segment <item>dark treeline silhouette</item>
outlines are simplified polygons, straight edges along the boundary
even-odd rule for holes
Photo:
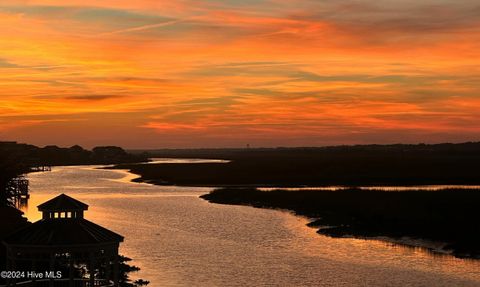
[[[367,185],[408,185],[431,184],[480,184],[480,175],[477,168],[480,161],[480,142],[459,144],[375,145],[342,146],[315,148],[232,149],[167,150],[148,151],[150,157],[216,158],[232,160],[228,163],[180,164],[124,165],[120,168],[127,168],[143,177],[139,180],[160,184],[223,186],[230,185],[282,186]]]
[[[201,197],[211,202],[227,204],[246,205],[268,208],[278,208],[292,210],[297,214],[319,219],[312,222],[310,226],[330,226],[330,228],[319,228],[319,233],[335,237],[350,235],[362,237],[388,236],[395,238],[406,236],[414,238],[434,240],[447,243],[445,250],[451,250],[458,257],[480,258],[480,211],[477,206],[480,201],[480,190],[448,189],[437,191],[404,191],[392,192],[376,190],[345,189],[337,191],[315,190],[290,191],[286,190],[261,191],[254,188],[225,188],[216,190]]]
[[[32,166],[47,165],[51,166],[66,165],[102,164],[126,163],[131,162],[139,162],[144,161],[148,158],[142,155],[135,155],[128,153],[120,147],[110,146],[96,147],[89,151],[77,145],[67,148],[63,148],[52,145],[41,148],[33,145],[25,144],[21,144],[14,142],[0,142],[0,156],[6,155],[25,165]]]

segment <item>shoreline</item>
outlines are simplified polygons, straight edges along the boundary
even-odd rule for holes
[[[316,185],[315,186],[303,185],[277,185],[255,184],[217,184],[213,183],[209,184],[172,184],[172,183],[160,180],[146,179],[142,178],[141,174],[136,173],[128,169],[115,169],[118,170],[123,170],[135,175],[138,178],[133,179],[132,182],[139,183],[143,183],[161,186],[170,186],[193,187],[227,188],[254,188],[270,190],[282,189],[291,190],[324,190],[335,191],[353,188],[352,186],[344,185],[333,186],[329,185],[320,186]],[[411,189],[413,190],[434,191],[445,189],[468,189],[475,190],[480,189],[480,185],[474,184],[461,184],[449,185],[437,184],[417,185],[413,184],[409,185],[393,185],[381,185],[357,186],[354,187],[364,190],[382,190],[386,187],[387,191],[403,191]]]
[[[255,189],[255,195],[248,194],[252,189],[243,190],[244,196],[237,190],[228,195],[233,189],[226,188],[213,191],[200,197],[211,203],[250,206],[257,208],[277,209],[291,212],[297,216],[308,217],[310,221],[307,226],[317,229],[317,233],[334,238],[353,238],[369,240],[379,240],[389,243],[407,246],[414,248],[424,248],[433,253],[453,256],[457,258],[476,260],[480,259],[480,249],[476,240],[479,236],[478,232],[458,227],[462,234],[451,234],[450,229],[444,230],[438,228],[444,220],[440,219],[436,222],[427,222],[423,225],[415,226],[415,223],[409,222],[405,224],[399,219],[389,219],[388,211],[380,215],[376,215],[369,219],[361,214],[356,217],[345,215],[352,211],[339,210],[334,211],[336,207],[323,212],[309,210],[309,207],[299,205],[296,201],[289,206],[283,205],[284,201],[294,201],[293,197],[286,196],[282,199],[265,196],[268,192],[262,192]],[[419,226],[431,225],[429,230],[420,230]],[[422,224],[424,219],[419,215],[418,221]],[[365,191],[346,191],[345,193],[354,192],[361,193]],[[300,194],[293,196],[308,197]],[[450,222],[446,228],[452,227]],[[400,224],[394,222],[400,220]],[[277,193],[282,191],[277,189]],[[385,193],[389,192],[375,191]],[[323,200],[328,197],[322,197]]]
[[[468,243],[466,248],[461,244],[453,243],[446,240],[433,240],[425,236],[413,234],[403,234],[396,231],[388,230],[373,231],[360,228],[349,229],[342,225],[343,223],[336,220],[332,222],[324,222],[325,220],[315,216],[311,216],[303,211],[279,206],[272,206],[267,203],[262,205],[257,202],[253,202],[233,203],[229,200],[218,202],[207,198],[211,193],[200,196],[204,199],[212,203],[216,203],[238,205],[246,205],[260,208],[279,209],[289,211],[298,216],[305,216],[312,219],[308,226],[318,228],[317,233],[328,236],[337,238],[348,237],[369,240],[380,240],[384,242],[406,246],[414,248],[422,248],[437,254],[449,255],[465,259],[480,259],[480,253],[477,247],[470,251],[472,243]],[[238,190],[241,189],[255,190],[265,188],[267,193],[280,189],[287,189],[304,188],[296,191],[301,191],[310,192],[322,187],[318,185],[292,184],[285,185],[273,184],[228,184],[216,183],[180,182],[175,185],[175,182],[165,181],[158,178],[147,178],[143,176],[142,170],[131,168],[139,165],[117,165],[115,166],[105,167],[105,169],[122,169],[139,176],[131,181],[156,185],[169,185],[191,187],[206,187]],[[457,186],[451,186],[447,189],[457,189],[461,190],[462,186],[467,187],[463,190],[480,190],[473,184],[464,184]],[[419,185],[402,183],[398,185],[393,184],[388,187],[407,187],[415,188]],[[361,189],[361,191],[380,191],[375,187],[386,187],[383,184],[367,186],[371,189]],[[434,190],[422,190],[417,188],[409,191],[436,192],[440,192],[444,189]],[[347,185],[339,186],[340,189],[335,191],[341,192],[352,188]],[[426,187],[444,184],[446,182],[441,182],[431,185],[422,185]],[[320,227],[331,226],[328,228],[322,228]],[[327,188],[329,185],[322,185]],[[180,166],[186,164],[177,164]]]
[[[387,244],[397,245],[408,248],[419,248],[427,251],[436,255],[440,255],[451,256],[462,259],[476,260],[480,259],[480,257],[464,256],[456,255],[451,249],[447,249],[449,243],[438,241],[434,241],[426,239],[409,237],[410,236],[394,237],[386,235],[370,236],[363,236],[359,234],[345,234],[341,236],[332,236],[321,231],[323,228],[327,229],[332,227],[324,226],[325,227],[311,226],[309,222],[306,226],[313,228],[319,228],[316,232],[318,234],[334,238],[350,238],[362,240],[374,240],[381,241]],[[297,216],[299,215],[293,214]]]
[[[442,174],[423,178],[419,175],[414,177],[403,176],[398,177],[393,170],[377,177],[377,171],[370,171],[366,174],[359,174],[357,178],[353,175],[358,174],[358,170],[339,170],[338,173],[332,175],[332,171],[326,172],[318,169],[314,166],[295,166],[289,170],[288,162],[283,162],[276,165],[266,159],[257,166],[247,161],[234,161],[226,163],[158,163],[118,164],[105,167],[105,169],[124,169],[139,176],[136,182],[146,182],[161,185],[195,186],[210,187],[251,187],[274,188],[297,188],[341,186],[346,187],[357,187],[366,186],[370,187],[395,186],[401,187],[430,186],[480,186],[480,177],[462,177],[452,174],[447,176]],[[342,174],[350,174],[346,179]]]
[[[222,203],[218,203],[207,200],[209,203],[216,204],[236,205],[247,206],[255,208],[278,210],[289,213],[295,216],[307,218],[310,222],[306,224],[307,227],[317,229],[316,233],[328,237],[341,239],[343,238],[348,239],[348,238],[371,241],[372,240],[380,241],[389,244],[396,245],[407,248],[419,248],[438,256],[452,256],[456,258],[467,260],[480,260],[480,256],[463,256],[456,254],[450,249],[446,249],[449,243],[438,241],[434,241],[426,239],[409,237],[410,236],[394,237],[386,235],[366,236],[359,234],[344,234],[340,236],[333,236],[327,233],[322,232],[322,229],[326,230],[335,226],[318,226],[313,224],[317,218],[312,218],[297,214],[293,211],[285,209],[262,207],[251,205],[236,204]],[[201,195],[200,198],[205,199]]]
[[[276,189],[301,189],[308,190],[331,189],[333,186],[339,190],[352,188],[353,187],[367,190],[371,189],[392,188],[398,188],[401,192],[403,188],[412,189],[433,190],[450,189],[480,189],[480,183],[452,183],[438,182],[421,184],[413,183],[408,184],[402,183],[391,183],[387,184],[383,183],[359,186],[359,185],[326,184],[311,185],[299,184],[256,184],[226,184],[210,182],[212,183],[178,183],[180,184],[159,179],[145,178],[140,171],[133,170],[130,168],[119,165],[114,165],[112,166],[100,166],[99,169],[120,170],[124,170],[137,176],[132,182],[140,183],[144,183],[162,186],[173,186],[196,187],[227,188],[243,188]]]

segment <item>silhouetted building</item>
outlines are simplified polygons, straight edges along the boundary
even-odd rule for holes
[[[119,245],[123,240],[122,236],[84,219],[84,213],[89,206],[66,195],[62,194],[38,206],[38,208],[42,213],[42,219],[8,236],[4,241],[7,251],[7,270],[29,270],[41,273],[62,270],[69,270],[59,278],[50,278],[19,280],[17,281],[31,281],[34,285],[41,282],[49,282],[48,286],[118,286],[119,278],[119,260],[118,251]],[[16,281],[10,281],[8,286],[15,286]],[[50,275],[59,275],[51,273]]]
[[[4,239],[7,236],[17,230],[28,225],[27,219],[23,216],[23,212],[13,207],[7,206],[0,206],[0,216],[1,220],[0,236],[0,240]]]

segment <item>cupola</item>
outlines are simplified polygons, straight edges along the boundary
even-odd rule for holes
[[[88,210],[88,205],[81,202],[75,199],[64,194],[62,194],[38,206],[39,211],[41,211],[43,215],[42,218],[45,220],[68,219],[84,219],[84,211]]]

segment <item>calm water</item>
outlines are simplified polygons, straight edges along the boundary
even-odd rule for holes
[[[245,207],[211,204],[197,197],[211,190],[207,188],[177,187],[165,187],[129,182],[135,176],[124,171],[100,170],[93,167],[59,167],[50,172],[30,174],[31,188],[31,198],[26,213],[29,219],[36,220],[41,216],[36,209],[37,205],[61,193],[69,194],[89,204],[91,209],[85,214],[87,218],[127,237],[121,248],[122,254],[134,258],[133,263],[143,269],[135,277],[151,280],[151,287],[170,286],[480,286],[480,261],[456,259],[447,255],[434,255],[422,249],[407,248],[373,240],[345,239],[334,239],[316,234],[315,230],[305,226],[307,219],[296,217],[286,212]]]
[[[480,186],[476,185],[417,185],[413,186],[362,186],[354,187],[363,190],[372,190],[395,191],[413,191],[417,190],[428,191],[438,191],[446,189],[465,189],[476,190],[480,189]],[[259,190],[268,191],[279,189],[292,191],[303,190],[315,190],[336,191],[351,188],[347,186],[320,186],[318,187],[262,187],[258,188]]]

